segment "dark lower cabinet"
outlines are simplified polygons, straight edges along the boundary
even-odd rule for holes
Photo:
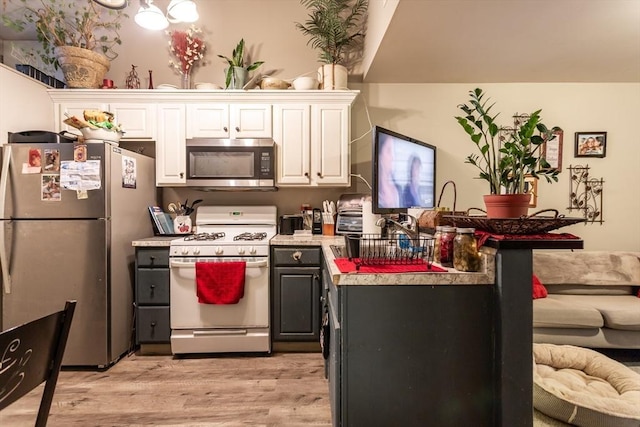
[[[451,285],[429,286],[404,285],[382,286],[378,285],[336,286],[328,279],[325,271],[330,330],[327,370],[329,382],[333,426],[439,426],[496,426],[494,410],[494,381],[493,285]]]
[[[170,342],[170,299],[169,248],[145,247],[136,247],[136,278],[135,283],[136,327],[136,344],[162,344]]]
[[[272,341],[297,341],[301,342],[310,341],[318,342],[320,333],[321,309],[320,297],[321,293],[321,249],[317,247],[296,248],[282,247],[272,247],[272,293],[273,297],[272,316]]]

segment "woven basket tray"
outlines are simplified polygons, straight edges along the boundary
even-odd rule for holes
[[[545,233],[566,226],[582,222],[586,222],[584,218],[568,218],[563,215],[559,215],[558,211],[554,209],[547,209],[535,213],[531,215],[518,218],[487,218],[486,216],[464,215],[444,215],[457,227],[471,227],[475,229],[497,234],[538,234]],[[554,212],[553,216],[539,215],[545,212]]]

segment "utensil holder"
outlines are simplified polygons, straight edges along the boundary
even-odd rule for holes
[[[174,227],[174,233],[179,234],[190,234],[192,231],[192,222],[189,216],[178,215],[174,219],[173,223]]]

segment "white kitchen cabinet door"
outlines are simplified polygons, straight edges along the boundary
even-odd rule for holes
[[[311,106],[307,104],[282,104],[273,106],[273,137],[276,144],[276,185],[285,186],[289,185],[298,186],[310,185],[311,181],[310,144],[310,116]]]
[[[311,168],[312,181],[319,186],[350,186],[350,110],[348,105],[340,104],[313,104],[311,108]]]
[[[55,128],[56,132],[66,131],[77,135],[81,135],[81,132],[77,129],[69,126],[63,123],[66,118],[74,116],[81,119],[84,119],[84,110],[93,109],[101,111],[109,111],[109,103],[91,102],[80,102],[78,103],[60,103],[55,110]]]
[[[157,111],[158,125],[157,129],[156,150],[156,184],[159,186],[178,186],[186,184],[186,140],[185,119],[186,109],[185,104],[158,104]]]
[[[114,114],[114,119],[122,128],[125,133],[123,138],[144,139],[156,139],[156,104],[132,103],[111,103],[109,111]]]
[[[231,138],[270,138],[273,136],[272,129],[272,108],[271,104],[231,104],[230,109],[230,126]]]
[[[229,104],[214,104],[187,104],[186,127],[186,132],[187,138],[230,138],[229,109]]]

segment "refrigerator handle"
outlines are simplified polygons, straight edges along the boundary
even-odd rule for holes
[[[5,211],[5,206],[9,172],[9,168],[11,156],[11,146],[7,144],[4,147],[2,161],[2,167],[0,175],[0,216],[4,217]],[[6,246],[5,231],[6,229],[4,221],[0,225],[0,265],[2,272],[2,276],[4,291],[7,294],[11,293],[11,280]]]

